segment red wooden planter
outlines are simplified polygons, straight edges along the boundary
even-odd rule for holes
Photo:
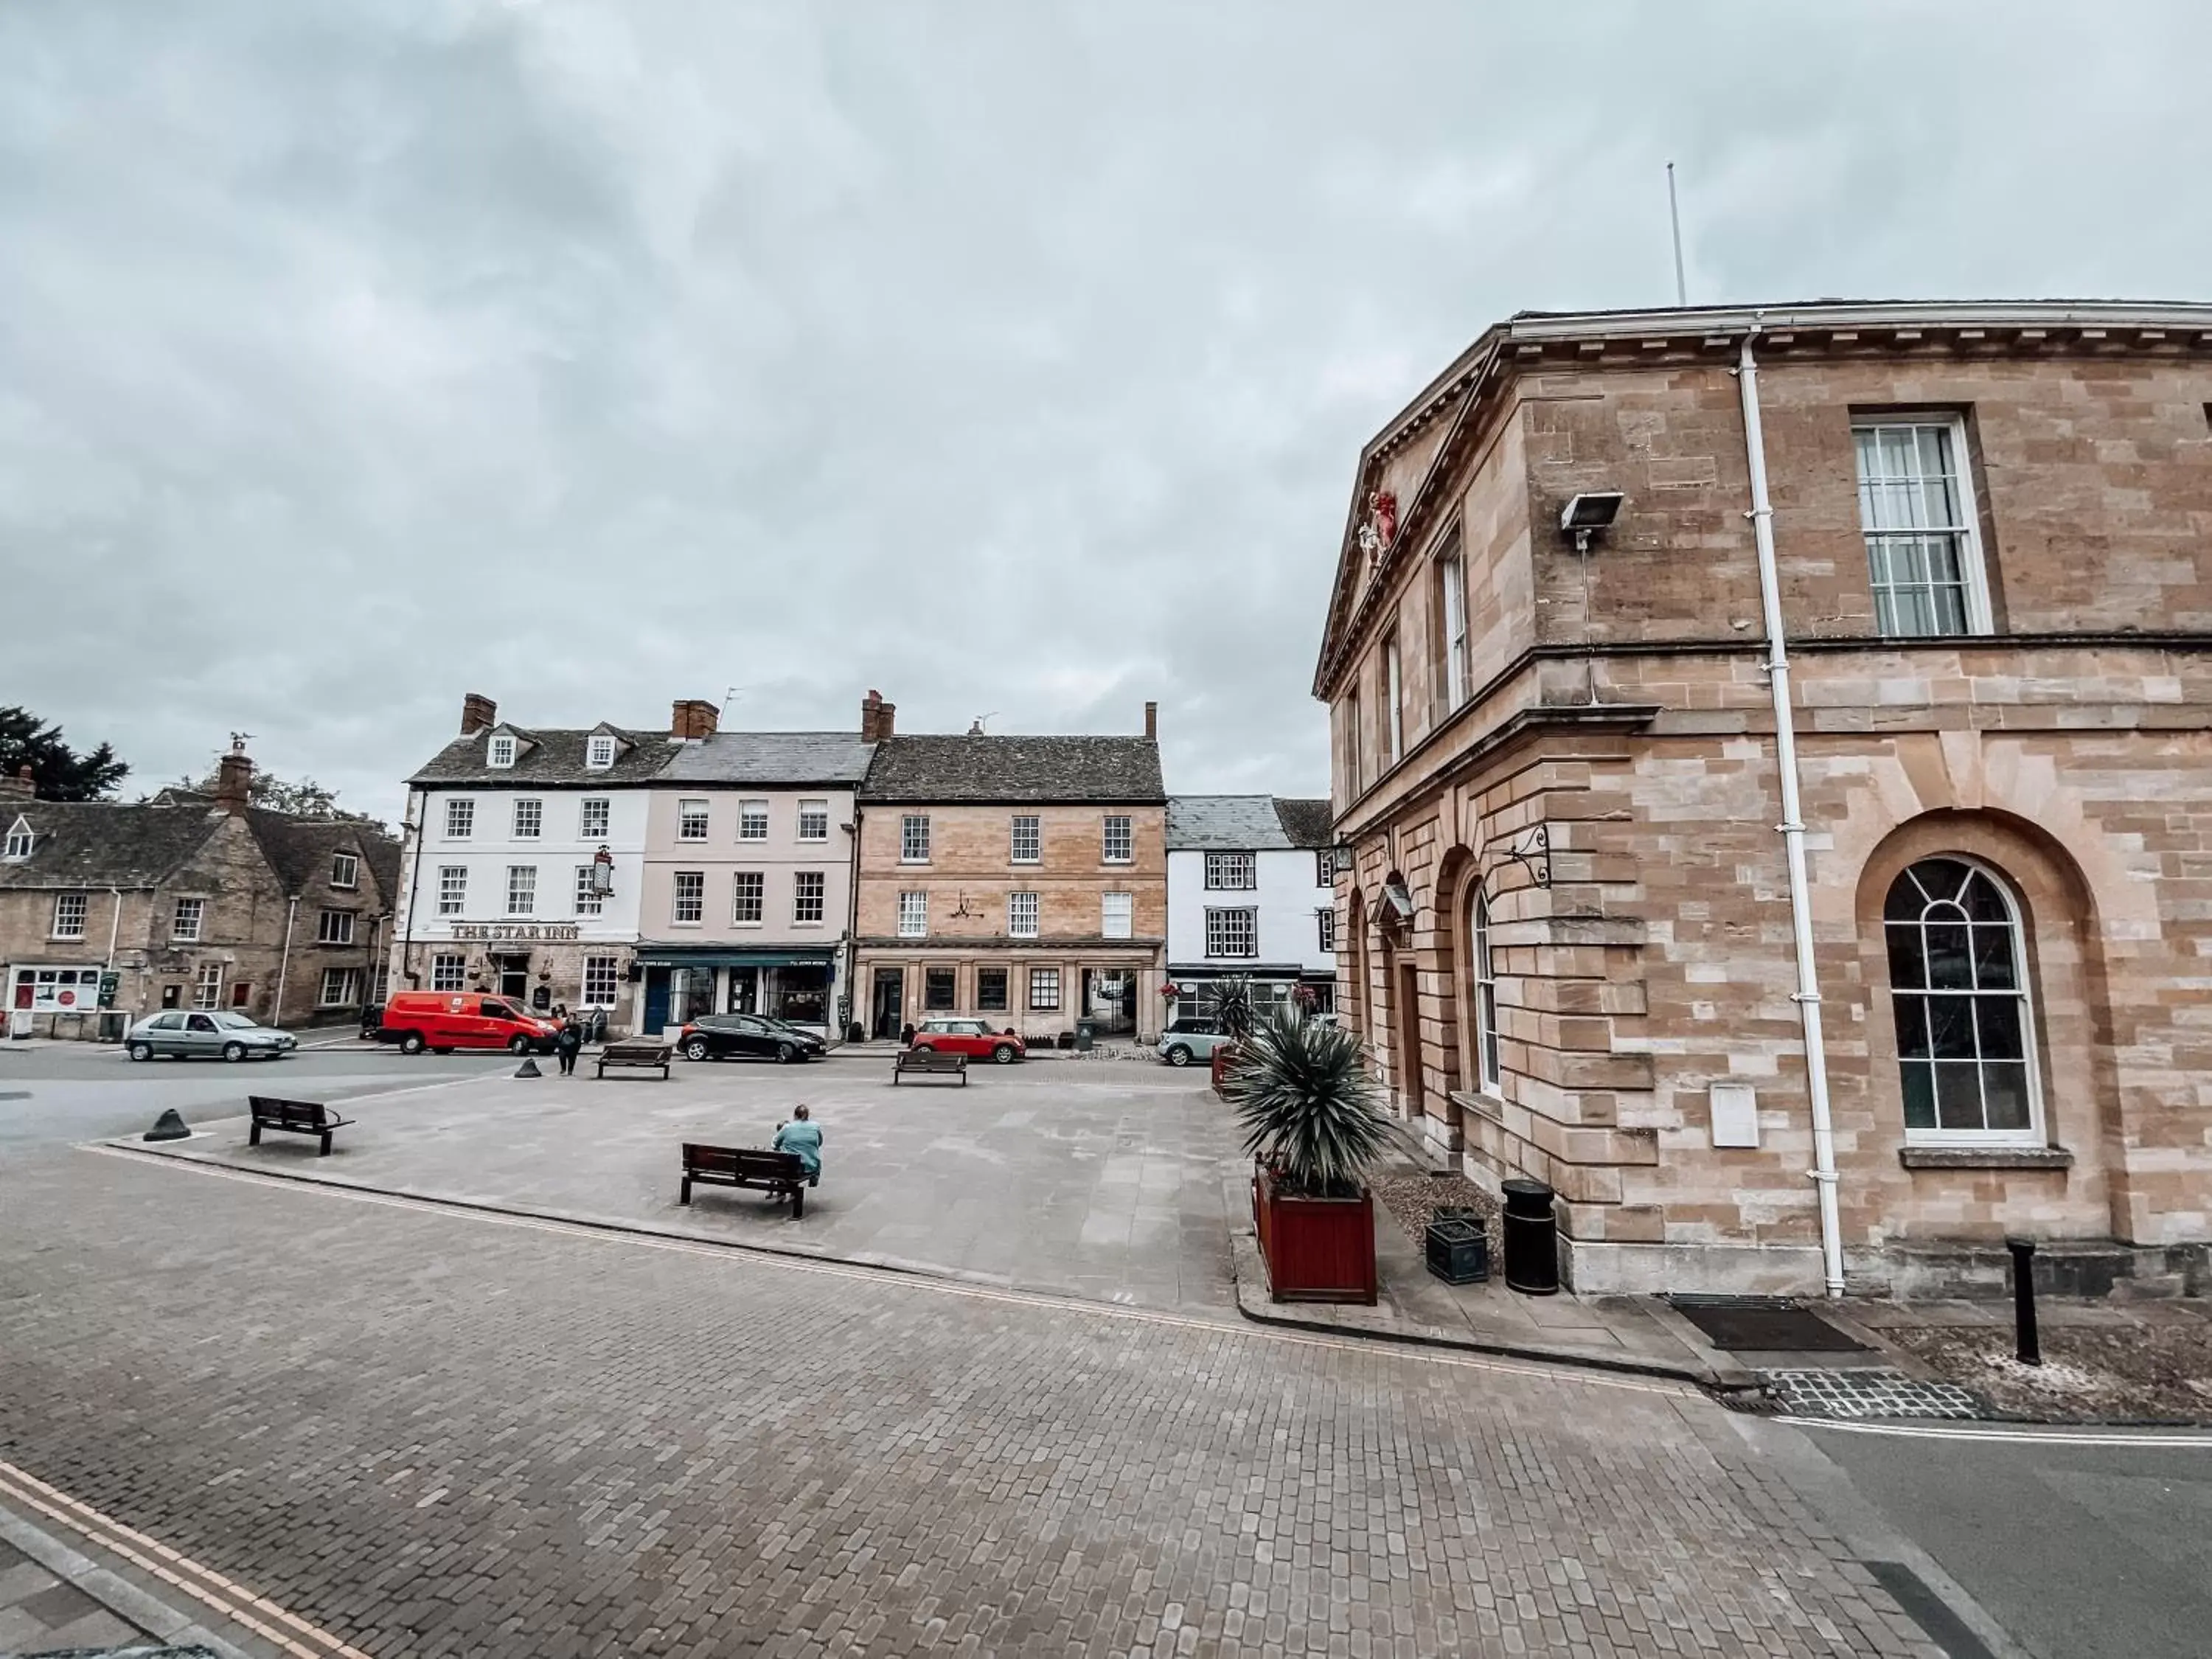
[[[1312,1198],[1277,1192],[1266,1169],[1256,1168],[1252,1187],[1255,1222],[1274,1301],[1360,1303],[1373,1306],[1378,1298],[1372,1195],[1363,1190],[1357,1198]]]
[[[1210,1061],[1212,1087],[1218,1096],[1224,1096],[1225,1079],[1240,1058],[1237,1044],[1224,1042],[1217,1045],[1212,1052]]]

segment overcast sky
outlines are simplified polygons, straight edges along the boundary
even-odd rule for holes
[[[870,685],[897,702],[902,730],[1133,731],[1157,697],[1171,789],[1325,793],[1325,715],[1307,693],[1352,467],[1360,442],[1486,325],[1516,310],[1667,303],[1673,296],[1662,164],[1680,163],[1692,300],[2054,295],[2203,299],[2212,264],[2207,4],[1787,4],[1165,3],[367,3],[7,0],[0,27],[0,690],[133,762],[135,786],[204,767],[237,729],[261,763],[396,818],[401,778],[448,738],[470,689],[524,725],[664,725],[672,697],[736,695],[728,724],[849,727]]]

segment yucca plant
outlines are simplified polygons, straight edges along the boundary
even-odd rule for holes
[[[1244,1042],[1239,1062],[1225,1079],[1224,1092],[1246,1132],[1245,1150],[1271,1170],[1278,1185],[1285,1191],[1316,1197],[1353,1196],[1359,1191],[1361,1173],[1382,1152],[1388,1133],[1356,1033],[1307,1016],[1294,1006],[1284,1006],[1257,1023]]]
[[[1207,1018],[1234,1042],[1242,1043],[1251,1036],[1258,1015],[1250,976],[1239,974],[1208,982],[1204,991]]]

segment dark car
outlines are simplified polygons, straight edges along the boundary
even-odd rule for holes
[[[688,1060],[701,1060],[732,1058],[769,1059],[785,1064],[820,1058],[827,1048],[822,1037],[774,1020],[750,1014],[705,1014],[685,1024],[679,1034],[678,1048]]]

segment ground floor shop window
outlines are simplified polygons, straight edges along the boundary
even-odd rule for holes
[[[460,990],[464,983],[465,959],[462,955],[455,953],[440,953],[433,956],[430,979],[430,988],[434,991],[449,992]]]
[[[949,968],[931,968],[925,970],[925,988],[924,1007],[927,1012],[951,1011],[956,1007],[955,970]]]
[[[1058,1011],[1060,1000],[1060,970],[1056,968],[1033,968],[1029,970],[1029,1007],[1033,1012]]]
[[[588,956],[584,958],[582,981],[582,1001],[587,1006],[611,1007],[616,1001],[619,964],[618,958],[610,956]]]
[[[767,1012],[771,1018],[798,1024],[827,1026],[830,969],[827,965],[791,965],[774,971]]]
[[[725,1012],[756,1014],[760,1007],[758,993],[760,969],[749,967],[732,967],[728,971],[726,995]]]
[[[983,968],[978,969],[976,1007],[981,1012],[1005,1012],[1008,1007],[1008,969],[1002,968]]]

